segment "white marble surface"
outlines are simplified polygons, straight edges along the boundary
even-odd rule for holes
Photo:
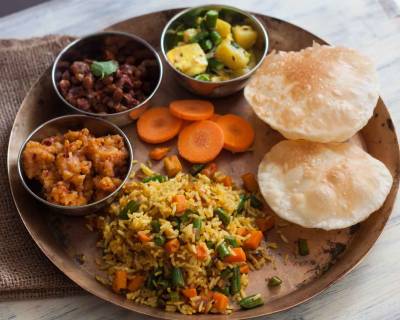
[[[55,0],[0,19],[0,38],[23,38],[54,33],[80,35],[101,29],[111,24],[130,17],[164,9],[196,5],[215,2],[224,3],[287,20],[309,30],[334,44],[346,45],[362,50],[376,62],[381,79],[382,95],[390,110],[396,127],[400,128],[400,92],[399,88],[400,62],[400,19],[399,0],[340,0],[336,1],[310,0],[252,0],[208,1],[190,0],[186,1],[148,0]],[[350,274],[313,300],[288,311],[267,318],[273,320],[343,320],[347,319],[364,320],[400,320],[400,253],[399,249],[400,237],[400,209],[397,203],[391,218],[382,235],[367,258]],[[0,303],[0,319],[39,319],[43,320],[58,319],[144,319],[144,318],[103,301],[93,296],[87,295],[54,299],[49,299]]]

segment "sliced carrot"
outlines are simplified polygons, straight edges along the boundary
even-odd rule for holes
[[[156,107],[147,110],[140,116],[137,122],[137,131],[140,138],[144,141],[148,143],[161,143],[169,140],[176,136],[180,130],[182,125],[182,120],[173,116],[166,107]]]
[[[274,227],[275,223],[275,221],[273,217],[271,216],[267,216],[263,218],[256,218],[255,221],[256,224],[259,229],[263,232],[267,231]]]
[[[170,240],[165,244],[165,248],[166,252],[170,254],[178,251],[180,246],[179,240],[175,238],[175,239]]]
[[[250,232],[250,236],[243,244],[243,246],[244,248],[253,250],[257,249],[260,244],[263,237],[263,233],[261,231],[257,230],[253,230],[251,231]]]
[[[213,116],[208,120],[216,122],[218,118],[219,119],[222,115],[214,113]]]
[[[243,183],[245,189],[250,192],[257,192],[259,188],[258,183],[253,173],[247,172],[249,173],[246,173],[241,176]]]
[[[115,273],[113,282],[112,287],[113,291],[119,294],[120,290],[128,288],[127,287],[127,272],[123,270],[117,270]]]
[[[245,262],[246,260],[246,256],[244,251],[242,248],[238,247],[239,248],[232,248],[231,251],[232,255],[225,258],[224,261],[230,263],[241,262]]]
[[[218,155],[222,149],[224,142],[223,130],[214,122],[207,120],[195,122],[183,129],[180,133],[178,139],[178,149],[179,153],[183,158],[192,163],[205,163],[214,160]]]
[[[140,241],[144,243],[151,241],[152,238],[144,231],[138,231],[137,234]]]
[[[181,194],[180,194],[173,196],[172,201],[172,202],[176,204],[176,211],[177,213],[181,213],[185,211],[187,208],[187,204],[185,196]]]
[[[230,176],[225,176],[221,181],[224,185],[228,187],[231,186],[232,186],[233,182],[232,177]]]
[[[197,292],[195,288],[184,288],[186,289],[182,289],[182,293],[185,297],[189,298],[189,299],[194,297],[197,296]]]
[[[218,312],[223,313],[225,312],[228,306],[229,300],[227,296],[219,292],[214,292],[213,294],[213,298],[215,302],[214,306]]]
[[[252,126],[246,120],[239,116],[232,114],[228,114],[220,117],[215,122],[220,126],[223,131],[224,135],[224,148],[230,151],[235,152],[243,152],[247,150],[253,144],[255,136],[254,130]]]
[[[214,108],[213,104],[209,101],[205,100],[175,100],[170,103],[169,107],[172,114],[176,117],[186,120],[195,121],[204,120],[208,119],[212,117],[214,112]]]
[[[137,290],[142,287],[145,281],[145,277],[141,275],[137,275],[128,281],[127,289],[132,292]]]
[[[205,244],[203,243],[201,243],[197,245],[196,250],[196,256],[198,260],[206,260],[208,256],[208,251]]]
[[[207,165],[201,172],[202,174],[208,176],[210,178],[212,178],[217,170],[217,164],[213,162],[208,164]]]
[[[160,160],[166,156],[170,150],[170,148],[168,147],[159,147],[152,149],[149,153],[149,158],[155,160]]]
[[[240,267],[240,272],[243,273],[249,273],[250,270],[248,265],[247,263],[241,266]]]
[[[249,230],[248,229],[244,227],[240,227],[239,229],[238,227],[237,234],[241,236],[246,236],[249,232]]]

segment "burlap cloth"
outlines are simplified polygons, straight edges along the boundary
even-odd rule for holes
[[[14,206],[9,187],[6,165],[7,147],[10,132],[15,116],[20,104],[30,87],[52,62],[55,56],[66,44],[74,38],[63,36],[49,36],[25,40],[0,40],[0,106],[1,110],[0,125],[1,152],[0,193],[0,300],[63,296],[72,294],[83,293],[83,290],[78,287],[58,270],[45,256],[35,244],[25,228]]]

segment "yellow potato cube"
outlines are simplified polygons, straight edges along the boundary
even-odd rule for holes
[[[245,25],[241,26],[237,25],[232,28],[233,37],[237,44],[241,46],[242,48],[246,49],[250,49],[255,43],[257,39],[257,33],[251,26]]]
[[[171,49],[167,54],[168,61],[177,69],[182,72],[190,76],[194,76],[201,73],[203,73],[207,70],[208,62],[206,56],[204,52],[198,43],[184,45]]]
[[[221,43],[216,49],[215,54],[215,58],[221,62],[226,66],[234,70],[245,68],[249,62],[250,56],[248,52],[242,48],[233,45],[230,39],[224,39]]]
[[[230,36],[231,36],[231,25],[227,22],[221,19],[217,19],[215,30],[222,36],[220,37],[226,38]]]

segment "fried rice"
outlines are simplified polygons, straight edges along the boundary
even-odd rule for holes
[[[142,171],[148,175],[147,179],[139,181],[135,179],[126,184],[119,199],[109,207],[107,214],[97,217],[97,226],[100,232],[100,238],[98,245],[102,250],[101,267],[107,274],[107,278],[100,280],[112,287],[116,292],[125,295],[127,299],[153,307],[159,307],[172,312],[178,311],[185,314],[206,313],[230,313],[234,308],[234,304],[246,296],[245,289],[248,284],[248,275],[245,268],[252,270],[260,268],[269,260],[265,245],[260,245],[256,248],[246,249],[245,243],[250,236],[251,232],[257,230],[255,218],[265,216],[262,211],[253,207],[249,197],[244,190],[234,186],[225,186],[221,179],[222,173],[218,172],[211,178],[200,173],[195,176],[181,172],[171,179],[156,174],[149,168],[142,165]],[[215,291],[230,297],[230,304],[222,310],[216,302]],[[241,247],[245,253],[245,261],[238,259],[229,259]],[[184,197],[185,207],[184,211],[178,206],[177,196]],[[168,242],[175,243],[174,251],[168,250]]]

